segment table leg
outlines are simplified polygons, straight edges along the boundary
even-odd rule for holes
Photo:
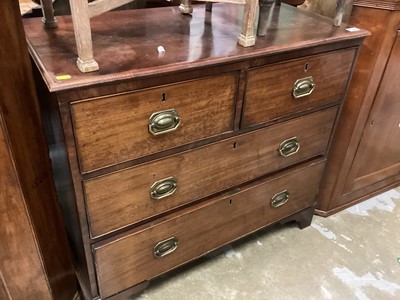
[[[57,28],[58,26],[57,22],[54,16],[54,11],[52,3],[52,0],[41,0],[41,5],[43,14],[42,23],[43,21],[43,26],[47,29],[53,28]]]
[[[93,51],[91,31],[89,13],[88,4],[87,0],[70,0],[71,12],[78,55],[77,64],[78,67],[81,72],[90,72],[95,71],[99,69],[98,63],[94,60],[93,55]]]
[[[179,8],[180,12],[183,14],[191,14],[193,12],[193,8],[191,2],[191,0],[182,0],[180,5]]]
[[[258,22],[257,35],[260,36],[264,36],[266,35],[268,19],[270,14],[270,11],[275,2],[275,0],[259,0],[259,15]]]
[[[344,12],[345,4],[346,4],[346,0],[337,0],[336,3],[336,9],[334,19],[334,23],[333,25],[338,27],[339,26],[341,25]]]
[[[242,24],[242,30],[240,35],[238,41],[239,44],[245,47],[253,46],[255,43],[254,24],[255,26],[256,13],[258,2],[258,0],[247,0],[245,5],[244,8],[244,12]]]

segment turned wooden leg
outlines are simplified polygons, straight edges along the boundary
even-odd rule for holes
[[[244,8],[244,12],[242,24],[242,30],[240,35],[238,41],[239,44],[245,47],[253,46],[255,43],[254,27],[255,23],[256,13],[258,2],[258,0],[247,0]]]
[[[53,28],[57,28],[58,26],[57,21],[54,16],[54,11],[52,3],[52,0],[40,0],[43,14],[43,16],[42,20],[44,28],[48,29]]]
[[[182,0],[180,5],[179,8],[180,12],[183,14],[191,14],[193,12],[193,8],[191,2],[191,0]]]
[[[95,71],[99,69],[98,63],[94,60],[93,55],[93,50],[91,32],[88,3],[86,0],[70,0],[71,12],[78,55],[77,64],[78,67],[81,72],[90,72]]]
[[[336,8],[334,20],[334,24],[333,25],[338,27],[339,26],[341,25],[344,12],[344,11],[346,0],[337,0],[336,3]]]

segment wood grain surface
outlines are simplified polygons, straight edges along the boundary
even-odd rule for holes
[[[353,0],[353,5],[358,6],[370,7],[372,8],[390,10],[400,10],[400,0]]]
[[[317,190],[324,163],[321,162],[299,168],[249,186],[232,195],[219,197],[197,206],[148,229],[127,235],[123,238],[94,249],[100,292],[101,297],[107,297],[131,286],[159,275],[186,262],[205,254],[225,244],[283,218],[309,207],[314,203]],[[153,248],[157,243],[171,237],[175,237],[179,240],[178,248],[170,254],[161,258],[154,258],[153,253]],[[289,191],[289,199],[286,204],[278,208],[272,208],[270,204],[271,199],[275,194],[285,190]]]
[[[119,163],[200,140],[205,138],[232,131],[238,77],[238,73],[224,75],[182,83],[106,98],[85,101],[71,104],[71,108],[80,162],[81,171],[85,172]],[[174,131],[155,136],[149,132],[149,118],[154,113],[169,109],[175,109],[180,118],[180,126]]]
[[[356,53],[356,49],[351,49],[317,56],[308,57],[293,61],[249,70],[248,75],[244,105],[244,113],[242,123],[242,127],[246,127],[264,123],[283,116],[304,111],[324,105],[332,103],[337,103],[343,98],[347,85],[347,83]],[[296,80],[312,76],[314,81],[315,87],[311,94],[301,98],[295,99],[292,94]]]
[[[212,13],[206,12],[203,5],[196,5],[192,16],[180,14],[177,7],[171,7],[141,10],[110,12],[91,19],[92,36],[94,47],[94,56],[101,67],[99,71],[83,75],[76,67],[76,51],[71,19],[69,16],[58,16],[58,29],[44,31],[40,19],[24,19],[27,38],[33,58],[38,66],[43,72],[43,76],[51,91],[57,91],[97,84],[102,84],[154,75],[168,75],[172,72],[194,70],[223,63],[232,63],[279,53],[300,50],[319,45],[329,45],[333,47],[335,43],[342,43],[364,37],[368,33],[362,30],[355,32],[345,31],[345,24],[338,28],[333,28],[331,19],[305,12],[284,4],[274,9],[275,20],[267,30],[265,37],[257,37],[255,47],[241,47],[236,43],[241,29],[238,19],[240,6],[232,4],[218,3],[214,5]],[[157,46],[163,46],[166,53],[160,54],[157,50]],[[70,79],[57,79],[59,75],[69,75]]]
[[[281,168],[325,153],[336,114],[337,108],[327,110],[302,117],[287,122],[226,140],[218,143],[186,152],[91,180],[85,181],[84,186],[92,236],[98,236],[156,215],[187,203],[235,186],[277,170]],[[163,199],[155,200],[150,198],[150,188],[154,182],[168,177],[175,177],[178,182],[178,188],[174,194]],[[278,149],[281,141],[295,136],[299,139],[301,149],[296,154],[286,157],[280,156]]]
[[[4,127],[3,117],[0,114],[0,193],[1,191],[0,206],[0,283],[3,287],[0,292],[0,299],[8,300],[17,299],[24,299],[27,297],[34,299],[52,299],[52,294],[47,284],[47,277],[42,262],[42,258],[36,240],[36,236],[32,227],[32,222],[24,202],[24,196],[20,186],[12,156],[10,150],[7,134]]]
[[[354,75],[349,87],[349,91],[338,124],[332,143],[331,150],[328,157],[328,161],[318,196],[317,213],[325,216],[336,212],[393,187],[399,184],[399,175],[392,172],[396,169],[387,168],[388,174],[392,173],[392,177],[383,178],[382,174],[376,173],[377,177],[373,180],[375,171],[371,172],[369,178],[365,176],[364,184],[361,180],[355,185],[357,174],[361,161],[355,158],[359,152],[363,152],[369,149],[373,151],[384,151],[386,142],[381,139],[397,134],[393,127],[393,122],[396,118],[397,107],[389,99],[396,94],[395,87],[388,87],[391,91],[388,98],[390,105],[376,103],[375,96],[384,91],[379,88],[387,68],[395,68],[397,63],[395,59],[388,66],[388,61],[393,49],[399,28],[400,20],[400,12],[355,5],[350,20],[352,26],[360,28],[365,28],[371,31],[371,35],[364,40],[364,44],[360,51],[359,58],[355,66]],[[380,117],[378,122],[380,129],[378,136],[382,138],[377,140],[370,139],[367,147],[365,139],[362,146],[360,142],[364,131],[369,132],[375,128],[375,122],[371,125],[373,118],[368,121],[374,105],[376,110],[380,105],[383,113],[388,117]],[[362,163],[366,169],[370,163],[376,169],[376,164],[382,162],[384,155],[380,157],[367,158],[368,164]],[[386,85],[396,85],[396,81],[391,84],[389,77],[385,77]],[[380,96],[379,101],[385,102],[386,96]],[[388,124],[388,129],[382,129],[383,124]],[[392,72],[391,77],[395,78],[396,74]],[[390,151],[393,151],[393,144]]]
[[[1,181],[0,188],[2,189],[0,202],[1,222],[0,250],[1,272],[8,288],[9,296],[13,299],[71,299],[78,289],[65,229],[56,196],[48,151],[42,125],[29,56],[17,1],[6,0],[2,2],[0,13],[0,71],[0,106],[2,139],[1,152]]]
[[[240,128],[249,70],[296,59],[327,54],[344,49],[338,60],[354,55],[367,31],[348,32],[345,25],[338,28],[332,26],[332,20],[295,9],[286,5],[274,8],[266,29],[266,36],[258,39],[254,47],[245,48],[237,45],[240,24],[237,5],[215,4],[212,14],[204,11],[204,5],[196,6],[193,16],[182,16],[175,7],[106,13],[91,20],[95,55],[101,67],[99,71],[88,74],[79,73],[75,65],[76,54],[70,17],[59,17],[59,29],[44,32],[35,19],[24,21],[30,51],[44,85],[43,101],[50,109],[47,124],[54,139],[54,153],[59,156],[58,180],[68,212],[73,217],[70,228],[78,249],[80,280],[88,298],[106,297],[139,284],[143,288],[147,280],[258,228],[282,220],[300,220],[304,227],[309,223],[320,173],[340,104],[340,96],[331,102],[317,103],[310,108],[290,111],[274,119],[250,128]],[[192,239],[196,238],[184,224],[192,225],[204,245],[211,241],[208,249],[192,245],[185,257],[159,266],[146,264],[148,252],[142,247],[151,242],[150,251],[179,220],[184,220],[178,229]],[[185,116],[178,130],[165,134],[165,142],[155,146],[146,136],[150,113],[171,108],[178,109],[176,105],[186,106],[194,121],[184,136],[180,135],[187,124]],[[257,190],[254,182],[271,174],[278,180],[301,188],[301,193],[313,195],[289,203],[270,215],[261,213],[268,204],[264,195],[278,184]],[[178,175],[178,188],[175,194],[159,201],[149,200],[149,190],[154,181]],[[242,204],[238,205],[237,218],[229,219],[223,204],[219,205],[213,195],[240,193],[241,188],[249,193],[238,197]],[[276,158],[281,141],[296,135],[300,141],[300,151],[293,156]],[[300,163],[316,158],[320,158],[320,171],[297,171]],[[223,230],[230,238],[214,234],[211,229],[224,223],[228,226]],[[193,212],[195,219],[185,221],[185,216]],[[143,122],[139,130],[136,125],[139,115]],[[246,204],[249,200],[257,202],[254,208]],[[198,213],[203,207],[210,207],[208,212]],[[156,51],[158,46],[164,46],[164,53]],[[146,237],[140,233],[145,231],[151,234]],[[174,144],[180,137],[184,143]],[[200,139],[192,136],[205,133]],[[129,144],[136,139],[136,147]]]
[[[362,135],[357,153],[355,157],[348,181],[349,185],[345,187],[345,192],[352,190],[356,190],[390,177],[400,174],[400,146],[398,142],[400,138],[400,89],[399,85],[400,79],[400,30],[399,30],[388,61],[386,69],[377,93]]]

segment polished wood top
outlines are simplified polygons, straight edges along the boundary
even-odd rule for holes
[[[332,20],[324,17],[315,15],[284,4],[275,8],[271,14],[266,37],[257,37],[255,46],[246,48],[238,45],[237,40],[240,30],[242,5],[222,4],[214,4],[212,13],[206,12],[203,5],[195,5],[193,15],[181,15],[177,7],[109,12],[94,18],[91,21],[94,50],[94,56],[100,66],[100,71],[83,74],[77,68],[75,63],[77,56],[72,24],[70,16],[57,16],[59,25],[58,29],[44,30],[40,18],[24,19],[24,25],[31,55],[41,71],[50,91],[57,91],[122,80],[192,69],[227,62],[231,62],[268,55],[346,40],[362,38],[367,35],[367,31],[361,30],[354,32],[346,31],[346,24],[339,27],[332,26]],[[164,46],[165,54],[157,51],[158,46]],[[61,75],[69,75],[57,79]]]

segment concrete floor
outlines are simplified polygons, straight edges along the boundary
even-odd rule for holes
[[[137,299],[143,300],[153,299],[174,300],[186,299],[195,300],[252,299],[294,299],[298,300],[307,299],[359,299],[363,300],[400,299],[400,187],[327,218],[315,217],[311,226],[302,230],[293,225],[278,226],[260,232],[224,248],[187,266],[153,281],[150,285]]]

